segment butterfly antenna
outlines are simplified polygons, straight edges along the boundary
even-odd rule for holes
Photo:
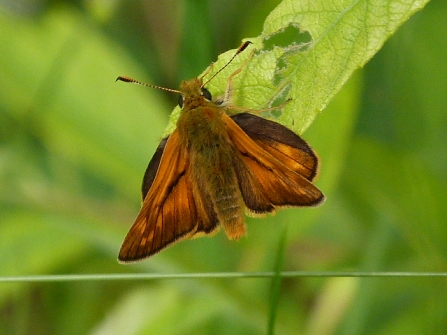
[[[178,93],[181,94],[181,92],[177,90],[167,88],[155,85],[147,84],[134,79],[126,76],[120,76],[115,80],[117,81],[121,81],[129,83],[132,83],[148,87],[153,88],[164,90],[170,92]]]
[[[248,41],[243,42],[241,45],[237,50],[236,52],[228,62],[210,78],[203,84],[202,83],[202,87],[204,87],[215,77],[223,70],[234,60],[236,56],[246,49],[252,42]]]

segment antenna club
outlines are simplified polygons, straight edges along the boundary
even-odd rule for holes
[[[251,44],[253,43],[250,41],[245,41],[238,49],[236,53],[237,54],[243,51]]]
[[[125,76],[120,76],[118,77],[117,77],[116,81],[120,81],[132,83],[136,82],[135,80],[129,77]]]

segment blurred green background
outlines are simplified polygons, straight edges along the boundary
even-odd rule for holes
[[[343,90],[303,135],[321,157],[322,167],[317,183],[327,196],[325,205],[316,209],[288,209],[266,219],[247,219],[249,235],[239,242],[228,241],[225,234],[181,243],[140,264],[124,266],[115,262],[119,247],[140,207],[140,179],[160,139],[177,96],[143,87],[113,82],[121,74],[161,86],[177,88],[180,80],[196,76],[222,52],[239,46],[241,39],[260,34],[265,17],[280,1],[173,1],[109,1],[105,0],[65,1],[12,0],[0,2],[0,232],[1,276],[142,272],[167,273],[246,271],[272,271],[280,237],[287,225],[284,270],[327,271],[447,271],[447,149],[447,25],[447,7],[444,0],[434,0],[402,26],[363,70],[358,70]],[[0,334],[258,334],[267,332],[271,279],[203,279],[180,280],[11,283],[0,283]],[[276,314],[276,334],[446,334],[447,325],[447,284],[445,278],[298,278],[283,279]]]

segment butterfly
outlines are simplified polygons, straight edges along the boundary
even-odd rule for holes
[[[325,199],[324,195],[312,182],[318,171],[318,158],[312,149],[301,137],[282,125],[249,112],[242,112],[232,115],[228,112],[233,108],[225,101],[212,99],[210,92],[205,88],[203,76],[182,82],[179,91],[166,89],[181,94],[179,104],[182,109],[174,131],[162,140],[149,163],[143,179],[142,190],[143,204],[120,249],[118,262],[129,263],[145,259],[182,240],[215,234],[222,226],[229,239],[238,239],[246,234],[244,212],[253,216],[274,212],[278,208],[320,205]],[[244,42],[227,65],[251,43]],[[122,81],[142,84],[128,77],[117,77]],[[231,87],[229,83],[226,96],[227,101]],[[222,70],[224,66],[210,80]]]

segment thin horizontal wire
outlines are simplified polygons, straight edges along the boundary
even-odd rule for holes
[[[217,279],[224,278],[270,278],[275,276],[275,272],[224,272],[220,273],[196,273],[174,274],[154,274],[140,273],[118,274],[92,274],[72,275],[68,274],[62,275],[46,275],[24,276],[14,276],[0,277],[0,283],[5,283],[10,282],[14,283],[25,282],[57,282],[80,281],[99,281],[122,280],[149,280],[172,279],[182,279],[213,278]],[[425,277],[447,277],[447,272],[362,272],[350,271],[330,272],[290,271],[284,271],[279,275],[284,278],[303,277],[356,277],[367,278],[394,277],[403,278],[414,277],[418,278]]]

